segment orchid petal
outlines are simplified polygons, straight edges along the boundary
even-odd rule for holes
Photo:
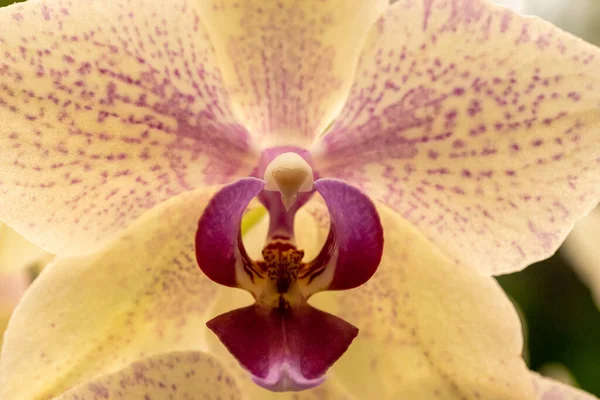
[[[379,209],[386,239],[382,264],[373,277],[364,285],[352,291],[332,292],[317,295],[311,303],[339,316],[360,328],[360,334],[348,351],[332,369],[333,376],[359,398],[455,399],[466,398],[505,399],[531,399],[533,394],[527,368],[521,357],[522,345],[522,333],[518,316],[513,306],[495,280],[467,268],[459,268],[410,224],[392,210],[382,205]]]
[[[595,299],[597,306],[600,307],[600,250],[598,246],[598,238],[600,238],[600,206],[590,212],[587,216],[577,222],[561,249],[561,254],[565,256],[570,262],[570,264],[579,275],[584,283],[590,288]]]
[[[213,197],[199,220],[195,244],[196,259],[199,267],[209,278],[220,284],[233,287],[237,286],[237,271],[243,271],[243,263],[247,256],[240,244],[240,230],[243,213],[252,199],[257,196],[264,186],[265,182],[255,178],[244,178],[224,187]]]
[[[124,234],[94,255],[70,259],[58,259],[46,268],[26,293],[16,309],[5,336],[5,344],[0,360],[0,399],[12,400],[48,398],[99,375],[115,372],[140,358],[163,352],[203,348],[203,339],[199,333],[205,328],[205,313],[211,305],[217,286],[204,276],[197,267],[194,256],[194,237],[197,219],[189,215],[200,214],[213,194],[200,189],[182,194],[158,206],[130,226]]]
[[[388,4],[388,0],[309,0],[305,1],[283,0],[242,0],[233,2],[203,1],[203,19],[220,59],[224,80],[231,95],[234,108],[238,116],[264,147],[279,145],[306,145],[327,127],[339,110],[348,91],[360,51],[360,45],[364,40],[371,25]]]
[[[250,143],[247,131],[233,118],[210,41],[201,23],[197,2],[184,0],[173,3],[156,0],[77,1],[43,0],[0,8],[0,43],[4,52],[0,68],[0,203],[0,217],[28,239],[56,254],[72,256],[88,254],[102,247],[146,210],[179,193],[201,185],[223,183],[238,175],[248,173]]]
[[[534,384],[534,390],[538,400],[598,400],[598,398],[590,394],[577,389],[565,384],[557,382],[539,375],[535,373],[531,373]]]
[[[13,273],[31,266],[36,263],[47,258],[48,254],[37,246],[23,238],[23,237],[6,225],[0,223],[0,273]]]
[[[207,324],[245,369],[253,375],[253,380],[258,384],[273,391],[295,391],[308,389],[320,385],[325,379],[324,374],[329,368],[346,350],[358,333],[358,329],[337,317],[307,305],[294,306],[284,312],[277,309],[266,309],[259,303],[222,314],[210,320]]]
[[[245,394],[247,399],[252,400],[354,400],[353,396],[331,377],[327,379],[320,385],[314,388],[304,390],[300,392],[286,393],[275,393],[258,386],[251,378],[247,371],[241,368],[238,362],[231,354],[223,344],[212,332],[208,331],[206,339],[210,353],[219,357],[224,363],[227,368],[234,376]],[[227,312],[233,309],[238,309],[251,305],[253,302],[252,298],[247,292],[240,290],[232,290],[228,288],[222,288],[210,313],[212,315],[219,315]],[[262,249],[262,242],[259,242],[256,248],[248,247],[248,253]],[[259,231],[266,232],[266,228],[259,228]],[[249,235],[254,232],[248,232]],[[301,214],[302,210],[298,212]]]
[[[314,262],[319,262],[322,257],[331,251],[329,247],[333,246],[335,253],[327,267],[334,268],[333,276],[326,289],[339,290],[358,287],[369,280],[375,272],[380,263],[384,244],[384,233],[377,210],[371,200],[355,188],[342,181],[333,179],[321,179],[315,182],[315,187],[327,205],[330,217],[330,235],[322,251]]]
[[[364,51],[348,101],[334,125],[312,150],[321,174],[344,179],[397,211],[421,230],[453,258],[482,272],[497,274],[518,270],[553,253],[576,221],[597,203],[600,195],[600,50],[536,18],[524,17],[483,0],[401,0],[389,8],[375,25]]]
[[[56,400],[94,400],[98,399],[119,400],[145,399],[160,400],[185,399],[242,399],[242,393],[233,378],[212,356],[199,352],[173,352],[158,355],[136,362],[117,372],[94,379],[59,396]]]

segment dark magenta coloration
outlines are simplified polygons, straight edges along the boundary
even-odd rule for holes
[[[212,198],[199,221],[195,242],[197,262],[204,273],[212,280],[223,285],[233,287],[237,287],[235,275],[236,254],[238,250],[241,219],[248,204],[264,187],[264,181],[254,178],[244,178],[224,187]]]
[[[284,390],[302,390],[318,385],[323,381],[322,377],[329,367],[345,352],[358,333],[357,328],[339,318],[311,307],[307,304],[297,307],[282,306],[278,308],[265,308],[256,304],[223,314],[209,321],[207,325],[219,338],[231,353],[235,356],[242,366],[254,376],[257,383],[272,390],[277,390],[283,374],[287,374],[294,381],[292,385],[286,386]]]
[[[322,179],[315,182],[315,187],[326,203],[331,217],[331,231],[322,253],[326,251],[329,244],[333,241],[338,250],[338,256],[333,279],[329,286],[330,290],[354,288],[363,284],[371,278],[380,263],[383,252],[384,239],[383,228],[376,208],[372,201],[356,188],[340,180],[334,179]]]

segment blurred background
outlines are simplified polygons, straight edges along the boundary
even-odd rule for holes
[[[577,238],[574,234],[567,243],[568,248],[562,249],[554,256],[549,259],[531,266],[521,272],[497,278],[521,313],[524,324],[526,343],[525,358],[531,369],[579,387],[600,397],[600,293],[592,294],[590,288],[596,287],[596,291],[600,292],[600,209],[595,212],[595,220],[578,227]],[[596,45],[600,45],[600,0],[495,0],[495,2],[511,8],[522,14],[538,16]],[[13,0],[0,0],[0,6],[11,4]],[[31,279],[36,275],[36,269],[32,268]]]

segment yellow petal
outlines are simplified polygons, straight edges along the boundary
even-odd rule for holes
[[[244,371],[238,363],[216,336],[210,331],[206,330],[204,331],[208,345],[209,352],[221,360],[226,368],[235,378],[244,394],[246,399],[251,400],[353,400],[356,398],[333,378],[328,378],[323,384],[312,389],[294,393],[275,393],[262,388],[252,381],[248,372]],[[217,300],[209,313],[211,318],[237,308],[245,307],[253,303],[253,300],[249,293],[238,289],[224,288],[220,288]]]
[[[155,400],[192,399],[242,399],[242,394],[234,380],[214,358],[201,352],[174,352],[154,356],[134,363],[115,373],[96,378],[69,391],[60,396],[55,400],[95,400],[99,399],[116,400],[135,400],[150,399]]]
[[[600,249],[598,239],[600,236],[600,206],[589,213],[586,217],[576,223],[573,229],[561,249],[561,253],[569,260],[571,265],[591,290],[597,304],[600,308]]]
[[[119,370],[142,357],[164,352],[192,349],[201,349],[204,344],[201,332],[205,327],[205,313],[212,304],[217,285],[207,279],[200,271],[195,262],[194,243],[197,221],[210,197],[210,193],[198,190],[179,195],[157,207],[137,221],[122,236],[94,255],[70,259],[58,259],[48,266],[30,288],[16,309],[5,336],[5,344],[0,360],[0,397],[4,400],[45,399],[97,376]]]
[[[534,387],[537,400],[598,400],[598,398],[590,394],[577,389],[565,384],[557,382],[547,378],[545,378],[535,373],[531,373],[532,378],[534,383]]]
[[[339,117],[314,149],[320,174],[341,178],[364,189],[369,195],[395,209],[419,228],[454,259],[481,272],[497,274],[518,270],[555,252],[575,222],[600,201],[600,50],[536,18],[524,17],[484,0],[400,0],[389,8],[373,29],[364,51],[349,98]]]
[[[532,395],[528,369],[522,359],[522,334],[518,314],[495,280],[451,261],[408,222],[386,207],[378,207],[384,228],[385,245],[382,263],[373,278],[364,285],[354,290],[316,295],[313,303],[359,327],[359,335],[348,351],[333,368],[333,374],[348,390],[359,398],[408,399],[531,399]]]
[[[47,258],[48,254],[40,248],[27,240],[6,225],[0,223],[0,273],[12,273],[34,265],[38,262],[43,261]]]
[[[211,0],[202,2],[204,22],[215,46],[223,73],[224,80],[230,92],[237,115],[264,146],[307,144],[325,129],[338,112],[347,93],[356,65],[360,49],[368,30],[387,4],[387,0],[307,0],[303,1],[287,0],[242,0],[231,2]]]
[[[41,0],[0,8],[0,44],[2,51],[0,76],[0,218],[28,239],[55,254],[72,256],[88,254],[100,248],[149,208],[183,191],[207,184],[223,183],[251,169],[246,163],[251,144],[246,130],[238,124],[232,114],[211,43],[201,23],[197,1],[132,0],[91,1]]]

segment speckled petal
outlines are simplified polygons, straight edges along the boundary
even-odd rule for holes
[[[194,254],[194,238],[197,218],[213,194],[200,189],[182,194],[156,207],[128,228],[125,233],[95,255],[77,258],[56,260],[45,269],[27,292],[15,311],[5,337],[5,345],[0,358],[0,396],[3,400],[46,399],[97,376],[117,371],[142,357],[170,351],[201,349],[203,345],[202,331],[205,327],[205,313],[211,305],[217,286],[202,274],[196,265]]]
[[[331,370],[331,375],[359,398],[400,399],[488,399],[521,400],[533,399],[529,372],[521,357],[522,345],[522,334],[518,316],[513,306],[495,280],[467,268],[459,268],[410,224],[387,207],[380,205],[379,210],[386,239],[382,264],[373,277],[364,285],[355,290],[317,294],[312,303],[343,318],[360,329],[359,335],[347,352]]]
[[[0,222],[0,273],[13,273],[31,266],[43,259],[47,258],[49,255],[40,248],[27,240],[10,228]]]
[[[524,17],[484,0],[400,0],[392,6],[374,26],[363,54],[349,99],[336,122],[314,148],[313,156],[322,176],[337,177],[360,187],[369,195],[395,209],[447,252],[451,257],[482,272],[498,274],[518,270],[553,253],[576,221],[599,201],[600,191],[600,50],[536,18]]]
[[[247,132],[233,117],[210,40],[202,26],[197,2],[189,0],[166,2],[159,0],[72,1],[64,0],[39,0],[0,9],[0,45],[2,52],[0,75],[0,218],[35,243],[54,253],[71,256],[88,254],[105,244],[146,210],[174,195],[201,185],[223,183],[250,170],[246,163],[251,144]]]
[[[557,382],[539,375],[535,373],[531,373],[534,384],[534,388],[536,396],[536,400],[598,400],[597,397],[570,386]]]
[[[232,376],[225,370],[215,358],[207,354],[199,352],[174,352],[157,355],[134,363],[115,373],[96,378],[61,395],[55,400],[96,400],[100,399],[113,400],[171,400],[175,399],[234,400],[242,398],[242,393]]]
[[[577,222],[561,249],[561,254],[567,258],[574,270],[578,273],[582,280],[591,290],[597,305],[600,309],[600,247],[598,246],[600,235],[600,207],[597,207],[581,220]]]
[[[388,0],[248,0],[224,1],[210,0],[201,2],[203,8],[202,19],[208,30],[221,62],[224,80],[231,94],[234,107],[241,120],[265,147],[277,145],[305,145],[325,129],[341,107],[350,86],[362,44],[372,24],[388,4]]]

